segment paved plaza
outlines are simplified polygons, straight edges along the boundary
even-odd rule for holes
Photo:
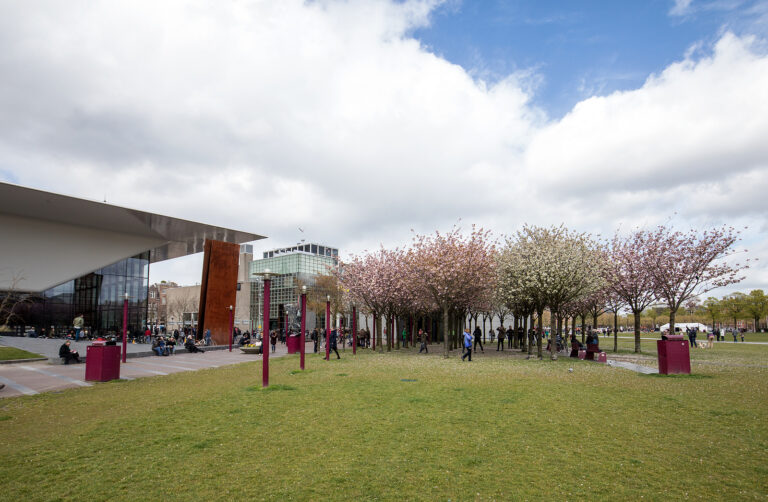
[[[128,355],[127,362],[121,365],[120,379],[133,379],[217,367],[245,362],[261,361],[261,355],[243,353],[235,346],[230,353],[227,347],[203,347],[204,353],[190,353],[183,349],[179,350],[172,356],[140,356],[151,351],[150,344],[128,344]],[[1,398],[23,395],[31,395],[70,388],[90,386],[94,383],[85,381],[85,364],[52,364],[46,360],[20,363],[0,364],[0,382],[6,385],[0,392]],[[58,350],[64,340],[57,339],[40,339],[20,337],[0,337],[0,345],[14,347],[58,359]],[[85,355],[87,347],[91,342],[71,342],[74,347],[81,355]],[[287,354],[287,346],[277,343],[276,352],[270,357],[281,357]],[[308,355],[312,351],[312,342],[306,345]]]

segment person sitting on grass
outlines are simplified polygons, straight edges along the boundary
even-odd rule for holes
[[[79,355],[77,351],[71,350],[70,345],[71,343],[68,339],[60,348],[59,352],[59,356],[65,360],[64,364],[69,364],[70,361],[73,360],[77,363],[80,363]]]

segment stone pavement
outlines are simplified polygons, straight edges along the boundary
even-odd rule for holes
[[[0,392],[0,398],[32,394],[93,385],[85,380],[85,364],[54,365],[44,361],[0,365],[0,382],[6,385]],[[227,350],[207,350],[203,353],[189,353],[183,349],[178,351],[172,356],[128,357],[127,362],[121,365],[120,379],[132,379],[162,375],[185,371],[190,371],[261,360],[263,356],[255,354],[244,354],[236,346],[231,353]],[[0,345],[13,346],[41,354],[58,357],[58,349],[63,342],[59,339],[48,340],[19,337],[1,337]],[[128,354],[148,351],[148,344],[132,346],[128,344]],[[277,343],[276,352],[269,357],[280,357],[287,354],[287,346]],[[78,342],[77,350],[84,355],[88,342]],[[312,342],[308,342],[306,348],[307,354],[312,353]]]

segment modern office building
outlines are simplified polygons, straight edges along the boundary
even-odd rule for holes
[[[0,295],[27,300],[21,303],[14,302],[16,309],[8,325],[23,330],[27,327],[59,334],[72,328],[72,321],[77,314],[84,314],[86,328],[97,334],[117,333],[121,330],[123,306],[127,294],[128,304],[127,324],[133,333],[146,326],[150,265],[154,263],[203,251],[206,240],[240,244],[264,238],[259,235],[52,193],[0,182],[0,272]]]
[[[186,326],[192,326],[197,324],[201,285],[192,286],[178,286],[165,289],[166,301],[166,312],[167,328],[171,330],[176,329],[182,329]],[[238,263],[237,288],[233,317],[233,326],[243,331],[250,331],[256,326],[255,319],[252,315],[251,294],[251,266],[253,254],[253,246],[249,244],[242,244],[240,248]]]
[[[301,243],[295,246],[265,251],[262,259],[252,261],[251,266],[252,279],[251,286],[251,312],[256,318],[256,326],[264,326],[261,316],[263,308],[263,283],[259,274],[263,273],[268,269],[272,275],[270,301],[270,329],[284,329],[286,313],[293,315],[298,305],[300,283],[311,288],[317,276],[330,274],[330,270],[338,266],[338,249],[324,245],[312,243],[308,244]],[[315,316],[309,312],[307,324],[310,328],[314,327]],[[324,319],[322,312],[319,316]],[[322,324],[322,320],[317,321]]]

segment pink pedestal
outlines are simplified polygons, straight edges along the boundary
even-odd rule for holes
[[[294,354],[300,352],[300,336],[288,336],[286,340],[287,348],[289,354]]]
[[[689,345],[682,335],[669,335],[669,340],[657,340],[657,346],[659,366],[659,374],[690,374],[690,360]]]
[[[586,357],[586,350],[580,349],[578,353],[578,358],[584,360]]]
[[[601,352],[598,354],[598,358],[597,361],[603,363],[607,363],[607,355],[605,352]]]
[[[92,345],[87,347],[86,352],[86,357],[85,380],[90,381],[107,381],[120,378],[120,369],[121,347],[114,345]]]

